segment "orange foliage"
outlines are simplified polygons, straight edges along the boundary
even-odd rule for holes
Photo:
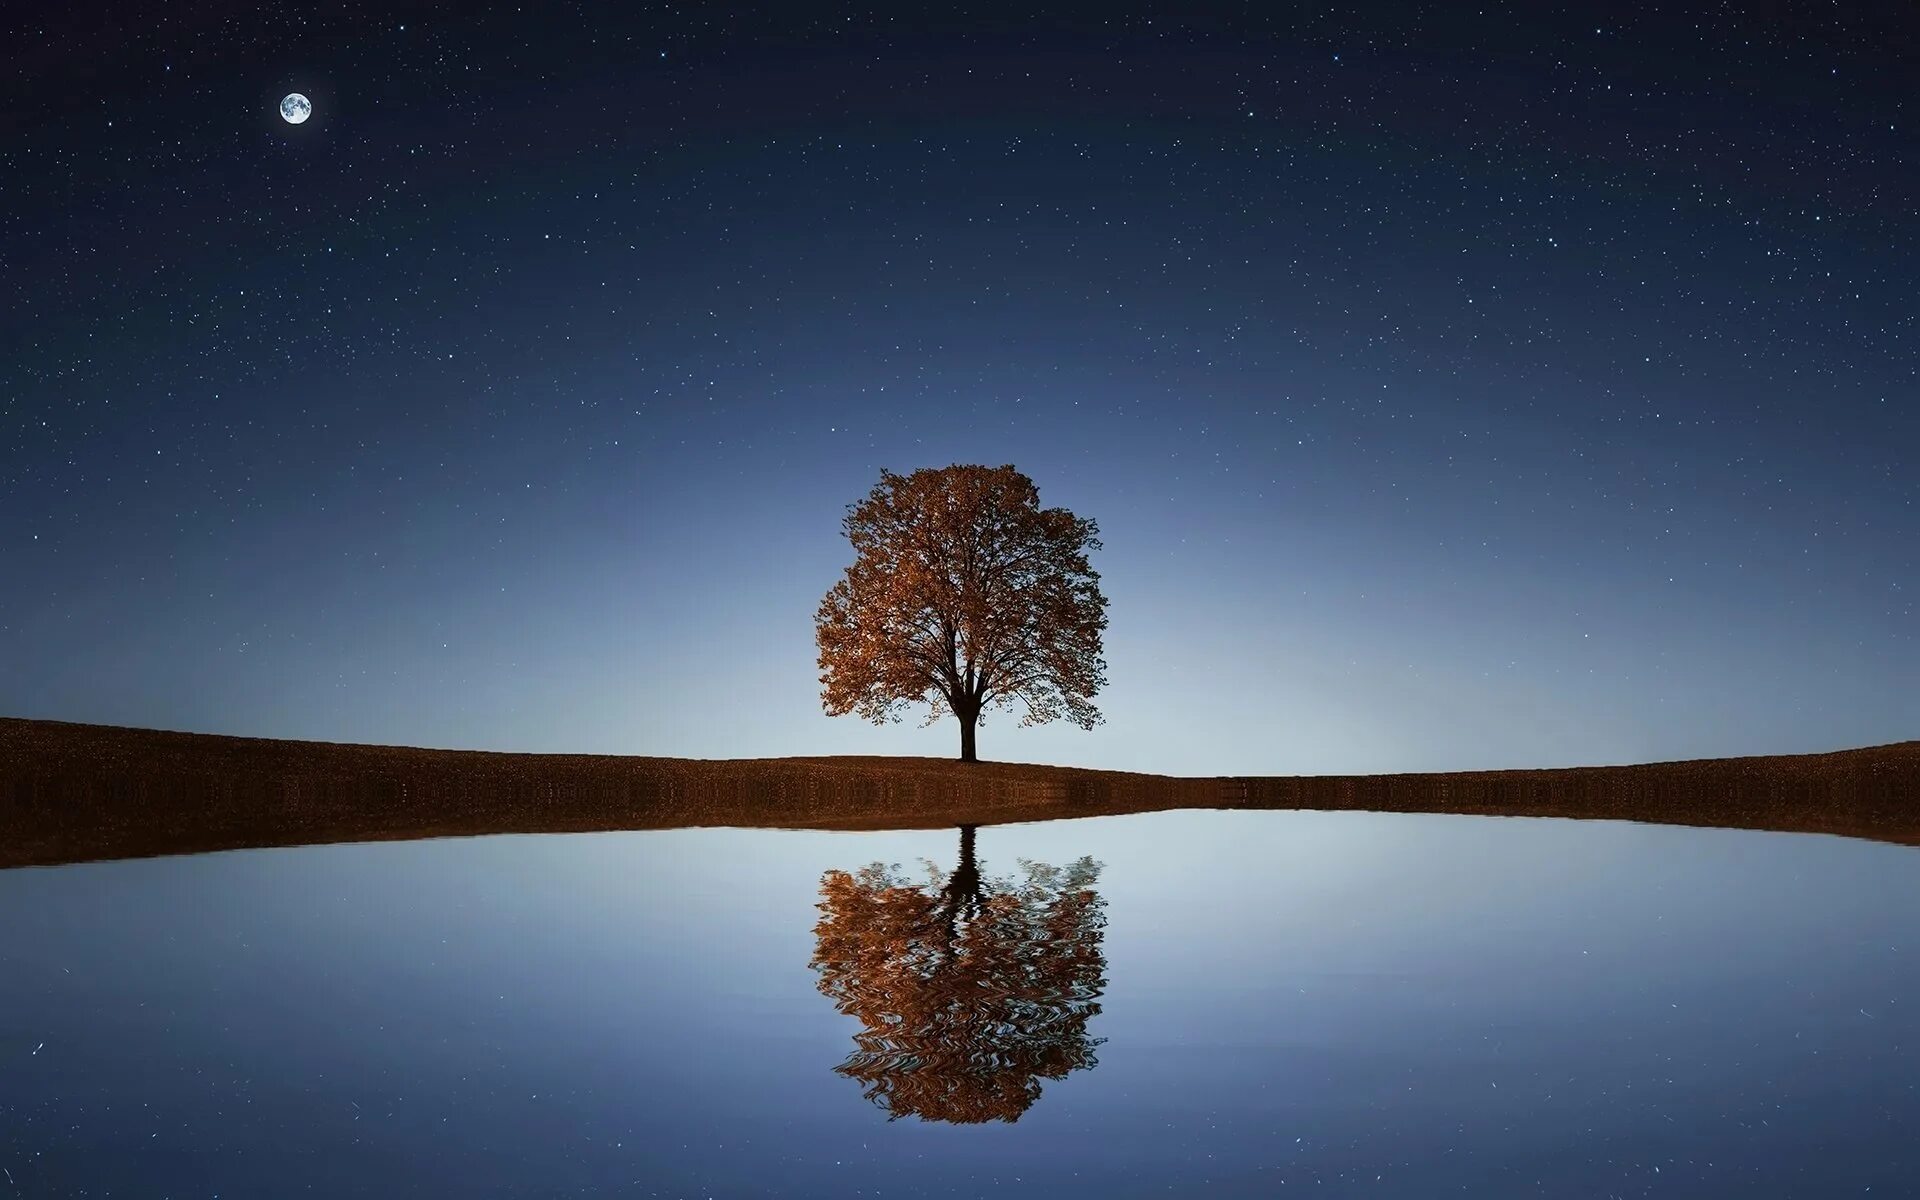
[[[856,713],[877,723],[896,718],[899,707],[920,701],[930,705],[929,724],[951,711],[962,723],[962,758],[973,760],[974,730],[984,709],[1022,703],[1027,726],[1063,717],[1088,730],[1102,719],[1090,700],[1106,682],[1102,643],[1107,602],[1086,556],[1100,547],[1096,523],[1060,508],[1040,509],[1034,482],[1013,468],[957,465],[899,475],[886,470],[868,498],[851,507],[842,525],[857,554],[855,561],[824,598],[815,617],[823,706],[830,715]]]
[[[1041,1094],[1041,1082],[1096,1065],[1096,1040],[1085,1033],[1104,985],[1104,902],[1092,888],[1099,867],[1085,858],[1064,869],[1025,862],[1025,880],[983,881],[972,864],[970,829],[963,831],[963,864],[946,885],[912,883],[878,863],[855,875],[832,870],[823,877],[814,969],[820,973],[819,989],[865,1028],[855,1036],[856,1049],[835,1071],[862,1084],[864,1095],[891,1115],[960,1123],[1017,1120]]]

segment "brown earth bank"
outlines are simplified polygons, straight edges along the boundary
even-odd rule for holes
[[[1820,754],[1697,760],[1625,766],[1361,776],[1181,778],[1052,766],[903,757],[834,757],[724,760],[460,751],[262,739],[0,718],[0,868],[256,847],[465,835],[729,826],[857,830],[929,828],[1131,813],[1179,808],[1360,810],[1590,818],[1832,834],[1920,845],[1920,741]]]

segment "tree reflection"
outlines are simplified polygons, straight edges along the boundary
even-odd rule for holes
[[[1019,876],[985,877],[974,857],[975,827],[963,826],[958,867],[944,879],[932,863],[918,883],[878,862],[856,873],[829,871],[822,878],[814,969],[819,972],[819,990],[865,1027],[855,1037],[856,1049],[835,1071],[861,1083],[865,1096],[891,1115],[960,1123],[1017,1120],[1041,1094],[1041,1081],[1095,1065],[1098,1040],[1085,1032],[1104,987],[1104,900],[1092,889],[1101,866],[1084,857],[1064,868],[1021,860]]]

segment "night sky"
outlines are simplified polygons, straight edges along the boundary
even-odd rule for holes
[[[1110,684],[1096,732],[988,717],[981,756],[1200,775],[1536,766],[1830,749],[1920,737],[1920,419],[1919,18],[1908,4],[1652,12],[1639,6],[1390,5],[1051,16],[977,10],[525,6],[506,10],[194,4],[67,8],[0,33],[0,714],[226,733],[456,747],[729,757],[831,753],[954,754],[955,725],[881,727],[821,714],[811,617],[850,555],[838,522],[886,468],[1014,463],[1056,504],[1100,522]],[[283,123],[280,96],[309,95],[312,120]]]

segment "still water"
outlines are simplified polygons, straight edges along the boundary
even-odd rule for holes
[[[1837,838],[1567,821],[1350,813],[1191,812],[980,828],[968,849],[961,830],[863,834],[722,830],[484,838],[274,850],[0,872],[0,1196],[24,1196],[1355,1196],[1795,1197],[1917,1194],[1920,1167],[1920,850]]]

